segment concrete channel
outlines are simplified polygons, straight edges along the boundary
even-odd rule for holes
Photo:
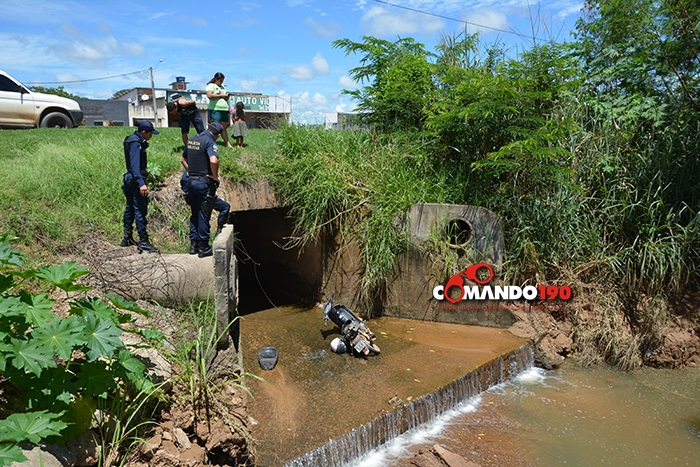
[[[266,182],[236,186],[225,195],[232,205],[230,222],[214,242],[214,258],[199,259],[183,255],[149,255],[106,262],[99,272],[105,288],[132,300],[149,299],[168,305],[215,297],[218,323],[223,330],[233,318],[241,317],[219,348],[234,348],[245,369],[265,379],[246,381],[253,393],[249,408],[257,423],[254,433],[261,467],[339,465],[446,411],[465,399],[507,379],[533,364],[529,343],[504,330],[516,321],[510,311],[495,301],[463,302],[461,307],[446,307],[433,298],[433,288],[446,280],[428,246],[438,240],[457,254],[459,268],[486,261],[498,273],[502,265],[504,240],[497,216],[481,207],[427,204],[416,205],[396,221],[396,227],[407,231],[411,247],[398,259],[395,273],[382,294],[369,301],[358,293],[362,267],[358,250],[340,247],[338,236],[329,236],[302,248],[286,246],[293,233],[293,219]],[[371,318],[368,325],[378,337],[381,355],[364,359],[330,352],[329,341],[338,335],[338,329],[323,327],[322,311],[317,305],[324,290],[363,316]],[[258,349],[271,345],[279,349],[279,363],[272,371],[262,371],[257,362]],[[117,278],[130,277],[128,285]]]
[[[340,334],[334,326],[323,327],[322,310],[281,307],[244,315],[241,325],[241,345],[245,370],[265,379],[246,378],[246,384],[253,393],[248,405],[250,414],[256,422],[253,432],[256,443],[258,466],[263,467],[288,466],[292,467],[339,466],[420,425],[428,422],[460,403],[532,366],[532,355],[528,342],[515,337],[504,329],[386,317],[370,320],[370,326],[382,351],[380,355],[364,358],[332,353],[328,343]],[[256,351],[270,344],[279,350],[279,360],[274,370],[264,371],[258,364]]]

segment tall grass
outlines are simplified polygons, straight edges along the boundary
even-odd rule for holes
[[[36,245],[51,253],[73,243],[78,236],[91,231],[113,240],[121,238],[123,213],[125,201],[121,189],[125,164],[122,146],[123,139],[133,132],[135,128],[115,127],[79,127],[68,131],[55,129],[5,130],[0,132],[3,148],[0,156],[0,232],[17,235],[20,243],[35,249]],[[243,150],[220,147],[220,167],[223,176],[234,179],[244,179],[260,175],[254,162],[246,162],[245,155],[272,152],[276,144],[272,132],[265,130],[253,130],[245,142],[247,148]],[[183,148],[179,128],[160,128],[160,135],[154,135],[149,142],[148,157],[150,171],[165,177],[181,170],[180,160]],[[187,226],[174,225],[176,229],[183,231],[176,235],[153,239],[162,249],[177,249],[178,245],[172,238],[186,238]],[[160,206],[154,201],[149,208],[149,220],[168,222],[168,213],[159,213]]]
[[[668,163],[668,145],[648,145],[642,150],[632,151],[628,140],[603,121],[604,116],[592,116],[572,101],[560,110],[579,124],[558,144],[567,149],[559,162],[570,168],[568,182],[554,178],[535,193],[501,184],[471,183],[479,173],[431,157],[431,146],[415,135],[378,135],[365,131],[330,132],[314,128],[288,126],[279,135],[281,157],[265,158],[261,163],[289,204],[297,223],[295,242],[302,243],[339,232],[344,242],[356,244],[363,260],[362,289],[368,304],[375,303],[393,270],[397,255],[406,249],[409,240],[396,221],[415,203],[429,202],[483,205],[497,213],[503,221],[506,241],[504,281],[515,284],[554,282],[567,278],[582,283],[606,284],[614,300],[600,300],[598,305],[604,312],[595,320],[575,319],[585,362],[593,362],[597,356],[627,369],[641,365],[641,352],[657,345],[670,314],[658,311],[661,302],[697,275],[700,261],[700,218],[687,201],[698,195],[681,182],[694,161],[686,161],[682,171]],[[475,186],[492,190],[488,192],[475,191]],[[447,268],[450,259],[441,258]]]
[[[556,144],[563,149],[554,163],[566,168],[564,181],[556,177],[532,191],[516,185],[513,178],[492,179],[456,159],[439,157],[431,139],[418,133],[379,135],[370,131],[326,131],[317,127],[287,126],[275,131],[257,130],[250,133],[244,150],[221,148],[221,175],[238,180],[269,176],[295,217],[296,227],[291,243],[301,244],[323,236],[339,234],[344,246],[356,245],[364,265],[361,294],[368,305],[376,303],[394,269],[396,258],[408,245],[408,237],[399,226],[399,219],[415,203],[478,204],[501,216],[506,240],[504,279],[513,284],[574,278],[584,284],[606,282],[617,298],[600,305],[619,307],[624,320],[610,319],[586,325],[610,330],[594,338],[582,331],[578,333],[614,363],[632,362],[623,349],[608,351],[608,345],[628,345],[613,332],[625,328],[635,340],[638,351],[654,343],[669,314],[646,312],[643,298],[668,297],[697,275],[700,262],[700,157],[700,142],[689,124],[681,128],[670,128],[660,135],[629,134],[574,96],[558,101],[555,114],[575,124]],[[46,249],[68,244],[89,229],[116,240],[120,234],[124,199],[120,189],[123,170],[122,139],[133,130],[122,128],[80,128],[69,131],[47,129],[1,132],[5,150],[0,156],[1,208],[0,231],[18,235],[27,246],[39,241]],[[148,160],[166,174],[178,171],[182,147],[178,128],[168,128],[152,138]],[[178,236],[186,235],[184,226],[177,224]]]
[[[0,182],[3,188],[0,205],[3,215],[0,221],[0,231],[17,235],[22,243],[30,244],[39,241],[46,249],[68,244],[90,228],[111,237],[119,236],[124,203],[121,187],[125,165],[122,144],[123,139],[133,132],[133,128],[105,127],[81,127],[69,131],[54,129],[4,131],[0,133],[5,150],[0,156]],[[153,137],[149,150],[149,164],[156,165],[165,173],[176,171],[180,161],[172,143],[179,134],[179,129],[164,129],[161,134]]]
[[[289,206],[296,220],[295,236],[291,241],[299,244],[328,235],[340,234],[344,245],[355,244],[360,252],[364,266],[361,284],[361,295],[368,305],[375,302],[393,269],[396,256],[407,248],[407,234],[397,227],[397,218],[405,213],[412,204],[424,202],[438,202],[444,198],[445,185],[436,182],[436,177],[430,175],[431,167],[425,160],[423,141],[405,141],[389,136],[381,136],[365,131],[328,131],[312,127],[288,126],[281,130],[279,138],[281,157],[268,157],[260,162]]]

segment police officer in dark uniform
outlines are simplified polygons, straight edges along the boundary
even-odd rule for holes
[[[190,124],[193,126],[198,134],[204,131],[204,125],[201,116],[194,100],[189,100],[178,94],[173,94],[171,97],[171,101],[165,105],[169,112],[176,112],[181,116],[179,121],[182,134],[183,145],[187,143]]]
[[[150,243],[147,230],[148,187],[146,183],[147,174],[147,154],[148,142],[153,134],[159,134],[150,121],[143,120],[138,123],[137,130],[131,135],[125,138],[123,144],[126,166],[126,172],[123,177],[123,185],[122,190],[126,198],[126,205],[123,217],[124,236],[120,245],[124,247],[136,245],[140,254],[144,251],[151,252],[159,252],[157,248]],[[133,225],[135,221],[139,238],[138,244],[133,237]]]
[[[218,171],[219,166],[218,155],[218,147],[216,140],[225,130],[219,122],[211,122],[208,129],[189,139],[183,153],[181,162],[188,174],[189,181],[187,185],[187,201],[191,208],[190,231],[194,233],[194,238],[190,238],[196,246],[198,255],[201,258],[213,255],[212,249],[209,244],[210,234],[210,218],[216,199],[216,190],[219,184]]]
[[[230,211],[230,204],[217,196],[213,206],[213,210],[218,212],[217,219],[217,230],[215,236],[219,233],[228,222]],[[190,245],[189,254],[193,255],[199,253],[199,246],[197,241],[196,226],[191,223],[190,226]],[[187,192],[189,184],[189,177],[186,169],[184,170],[180,180],[180,186],[185,195],[185,199],[187,199]]]

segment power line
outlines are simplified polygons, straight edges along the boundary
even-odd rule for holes
[[[95,81],[111,79],[126,76],[147,72],[149,72],[149,69],[146,69],[133,72],[117,75],[105,77],[89,79],[79,80],[64,81],[48,82],[42,82],[42,84],[66,84],[81,83]]]
[[[475,26],[479,28],[487,29],[504,33],[508,34],[512,34],[520,37],[529,41],[532,37],[510,30],[506,30],[470,22],[438,14],[425,11],[404,6],[398,5],[381,0],[373,0],[376,2],[403,9],[426,15],[437,17],[448,20],[463,23],[463,24]]]

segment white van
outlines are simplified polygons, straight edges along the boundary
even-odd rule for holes
[[[82,123],[83,113],[78,103],[74,100],[55,95],[33,92],[17,80],[0,69],[0,128],[72,128]]]

